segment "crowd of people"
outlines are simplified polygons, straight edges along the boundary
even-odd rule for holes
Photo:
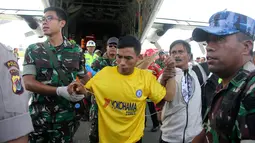
[[[65,11],[56,7],[49,7],[44,10],[42,29],[48,39],[42,43],[33,43],[26,49],[22,75],[19,70],[16,56],[0,43],[0,70],[1,74],[0,91],[0,142],[25,143],[40,143],[51,142],[58,143],[63,142],[72,143],[74,135],[78,128],[81,120],[91,122],[89,141],[93,143],[142,143],[146,124],[145,113],[146,105],[148,105],[153,123],[152,132],[160,131],[159,143],[255,143],[255,76],[253,58],[253,42],[255,38],[255,20],[245,15],[229,11],[221,11],[214,14],[210,17],[209,26],[195,28],[191,38],[198,42],[206,41],[206,49],[207,53],[206,58],[201,58],[191,65],[192,55],[190,44],[184,40],[175,40],[169,47],[169,55],[162,51],[149,50],[141,54],[141,42],[135,36],[112,37],[108,39],[105,53],[95,49],[97,44],[92,39],[86,43],[87,51],[83,51],[75,42],[71,42],[63,36],[62,30],[68,20]],[[32,101],[28,108],[28,97],[32,95]]]

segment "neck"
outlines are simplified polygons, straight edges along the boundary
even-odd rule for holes
[[[49,37],[50,44],[54,46],[55,47],[61,45],[63,42],[64,41],[62,36],[60,32],[57,34]]]
[[[225,78],[222,79],[223,88],[225,88],[230,82],[233,77],[232,75],[231,77]]]
[[[182,67],[176,67],[182,69],[183,71],[188,70],[188,64]]]
[[[222,76],[222,81],[223,87],[225,87],[229,84],[231,80],[243,66],[248,62],[249,62],[249,60],[245,60],[242,64],[239,65],[241,66],[237,66],[239,67],[232,71],[236,71],[231,73],[233,74],[228,74],[231,76],[227,76],[223,78]]]
[[[116,56],[115,55],[111,55],[107,53],[107,57],[110,59],[115,59]]]
[[[93,52],[88,51],[89,54],[92,55],[93,55]]]

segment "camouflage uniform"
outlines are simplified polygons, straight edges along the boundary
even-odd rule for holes
[[[207,111],[207,118],[205,121],[204,126],[206,133],[206,140],[203,142],[212,143],[238,143],[242,140],[248,139],[251,140],[251,139],[255,140],[255,121],[254,123],[255,117],[255,98],[254,94],[255,90],[255,77],[248,79],[249,72],[247,70],[241,69],[234,77],[226,88],[222,88],[222,83],[218,88],[216,94],[214,98],[211,106]],[[248,62],[245,66],[250,68],[255,69],[255,67],[252,63]]]
[[[164,61],[160,60],[162,59],[158,59],[154,62],[159,65],[162,70],[165,66]]]
[[[96,97],[92,96],[91,103],[92,104],[90,109],[90,113],[91,127],[89,137],[90,143],[97,143],[99,142],[98,131],[98,107],[96,103],[95,98]],[[109,59],[106,53],[101,57],[100,57],[93,62],[91,67],[92,67],[93,70],[97,72],[107,66],[116,66],[116,60],[114,59]]]
[[[79,125],[79,122],[75,119],[74,104],[62,97],[58,96],[49,96],[41,95],[36,93],[32,93],[32,102],[29,108],[35,130],[36,131],[30,134],[30,142],[68,142],[72,142],[72,138],[75,132]],[[38,44],[33,44],[28,47],[25,54],[24,65],[24,70],[23,75],[35,75],[35,79],[40,82],[44,84],[56,87],[65,86],[59,78],[58,72],[52,68],[53,63],[49,60],[49,56],[46,52],[45,48],[42,43],[36,43]],[[61,67],[65,74],[68,78],[70,83],[76,79],[76,76],[83,78],[86,73],[84,66],[84,60],[81,48],[77,45],[72,45],[65,37],[63,44],[57,47],[49,46],[49,47],[53,52],[56,56]],[[36,68],[36,72],[32,70],[31,66]]]
[[[248,61],[243,67],[239,69],[231,80],[228,85],[224,87],[221,85],[217,88],[216,93],[213,99],[209,108],[206,113],[206,118],[204,124],[206,135],[204,142],[209,143],[240,143],[241,141],[250,142],[254,142],[255,138],[255,93],[255,72],[252,72],[255,68],[254,64]],[[207,41],[209,34],[220,36],[227,36],[232,34],[243,33],[254,41],[255,39],[255,21],[254,19],[244,15],[225,10],[216,13],[209,18],[209,27],[199,27],[195,29],[192,34],[192,39],[198,42]]]

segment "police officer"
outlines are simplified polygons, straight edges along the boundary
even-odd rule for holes
[[[86,45],[87,49],[87,53],[84,54],[84,56],[86,60],[86,64],[90,66],[91,66],[91,65],[95,59],[96,60],[99,56],[98,55],[94,53],[95,47],[96,49],[96,44],[93,40],[89,40]]]
[[[33,131],[33,127],[32,123],[31,118],[28,112],[28,93],[25,89],[20,73],[19,66],[17,62],[17,58],[13,55],[12,51],[7,49],[4,45],[0,43],[0,58],[1,56],[0,65],[0,80],[1,78],[0,86],[0,142],[6,142],[11,141],[14,143],[28,143],[28,134]]]
[[[84,66],[84,59],[81,48],[75,44],[71,44],[66,38],[62,36],[62,30],[66,23],[67,19],[67,15],[62,9],[55,7],[49,7],[44,10],[44,16],[42,19],[43,23],[42,27],[44,33],[49,39],[43,43],[38,43],[30,45],[27,49],[25,55],[23,76],[26,89],[33,92],[32,102],[29,108],[35,130],[36,131],[30,134],[30,142],[49,142],[47,141],[56,142],[71,142],[76,129],[78,126],[78,122],[75,118],[75,111],[74,102],[78,101],[83,99],[84,95],[71,95],[67,90],[66,86],[78,77],[83,84],[88,80]]]
[[[254,72],[252,72],[255,68],[254,64],[250,61],[253,49],[253,42],[255,39],[255,20],[251,18],[241,14],[229,11],[220,11],[211,16],[209,23],[209,27],[202,27],[194,29],[192,36],[194,40],[198,42],[202,41],[206,41],[208,45],[206,46],[207,54],[207,61],[209,70],[221,78],[223,83],[219,85],[210,107],[207,111],[206,117],[204,125],[204,130],[192,141],[196,143],[228,143],[232,142],[239,143],[255,143],[255,98],[254,94],[255,88],[255,81]]]

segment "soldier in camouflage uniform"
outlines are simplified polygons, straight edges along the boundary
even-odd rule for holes
[[[255,72],[252,72],[255,68],[254,64],[250,61],[252,56],[253,46],[253,42],[255,39],[255,20],[244,15],[228,11],[222,11],[213,15],[209,20],[210,26],[206,27],[196,28],[193,32],[193,39],[198,42],[205,41],[207,42],[207,59],[209,70],[222,78],[222,83],[218,86],[211,105],[207,111],[205,120],[204,121],[204,130],[192,141],[196,143],[254,143],[255,141],[255,85]]]
[[[84,60],[81,48],[77,45],[72,44],[64,37],[63,37],[61,32],[67,20],[66,14],[62,9],[54,7],[49,7],[44,10],[45,15],[42,20],[43,22],[43,32],[49,39],[44,43],[38,43],[30,45],[27,49],[25,55],[23,76],[26,89],[32,92],[32,102],[29,108],[33,124],[35,131],[29,135],[30,143],[51,142],[57,142],[55,143],[65,142],[70,143],[75,132],[75,129],[78,128],[78,122],[75,117],[75,113],[74,102],[76,102],[83,99],[84,95],[75,95],[68,91],[66,86],[78,77],[80,78],[81,82],[85,83],[88,79],[84,66]],[[46,48],[49,48],[56,57],[59,67],[67,78],[69,83],[67,84],[61,79],[58,71],[54,66],[54,69],[52,60],[47,52]]]
[[[107,66],[116,66],[116,59],[115,61],[116,55],[116,50],[118,42],[118,38],[114,37],[112,37],[108,39],[107,44],[107,50],[105,54],[101,57],[100,57],[92,63],[92,69],[97,72]],[[90,114],[91,126],[89,138],[90,143],[97,143],[99,142],[98,131],[98,108],[94,96],[91,96],[92,100],[91,98],[92,106],[91,104]]]
[[[154,62],[159,65],[162,70],[165,66],[164,64],[165,54],[162,50],[159,54],[159,58]]]

